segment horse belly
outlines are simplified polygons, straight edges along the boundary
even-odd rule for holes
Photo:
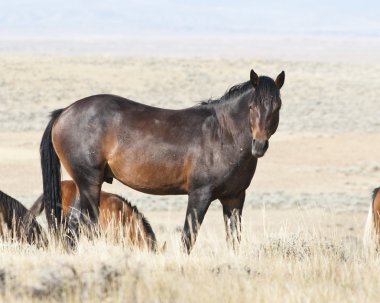
[[[115,177],[124,184],[134,189],[145,193],[161,195],[172,194],[187,194],[187,180],[186,171],[184,171],[183,165],[171,162],[149,162],[134,160],[136,161],[123,161],[122,165],[117,161],[112,161],[108,163]]]

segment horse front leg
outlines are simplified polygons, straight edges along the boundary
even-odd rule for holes
[[[189,193],[188,205],[186,215],[184,226],[182,234],[182,242],[184,246],[184,250],[189,254],[196,240],[197,235],[200,227],[203,221],[205,215],[211,202],[211,192],[207,189],[203,189]]]
[[[237,253],[241,239],[241,219],[243,207],[245,199],[245,191],[234,197],[220,199],[223,207],[223,213],[226,231],[226,238],[228,246],[233,248]]]

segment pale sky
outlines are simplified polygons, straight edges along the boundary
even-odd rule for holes
[[[380,1],[326,0],[311,1],[307,0],[273,1],[274,0],[248,1],[241,0],[229,1],[204,0],[184,1],[166,0],[162,1],[85,0],[80,1],[74,0],[0,0],[0,36],[49,36],[53,37],[66,36],[129,36],[145,34],[150,35],[240,35],[273,34],[334,35],[346,35],[376,37],[380,37]]]

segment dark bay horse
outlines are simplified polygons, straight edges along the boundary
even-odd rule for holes
[[[30,244],[34,244],[40,247],[46,247],[48,244],[46,235],[39,223],[36,220],[32,213],[18,201],[10,196],[1,191],[0,192],[0,237],[12,239],[12,241],[16,240],[22,242],[26,242]]]
[[[180,110],[171,110],[152,107],[113,95],[96,95],[79,100],[64,109],[57,110],[53,113],[43,135],[40,147],[46,213],[50,228],[56,228],[61,219],[60,163],[61,162],[78,187],[79,192],[69,213],[67,233],[67,240],[70,245],[75,246],[78,234],[79,222],[90,223],[97,220],[99,200],[102,183],[107,182],[111,183],[114,178],[134,189],[148,194],[165,195],[174,195],[185,194],[189,197],[182,237],[186,250],[190,252],[209,205],[218,198],[222,204],[228,239],[239,242],[241,229],[240,225],[245,193],[255,172],[258,158],[262,157],[268,148],[268,141],[278,127],[281,104],[280,91],[285,79],[285,73],[281,72],[275,80],[265,76],[259,76],[251,69],[249,81],[234,86],[219,99],[203,102],[197,106]]]
[[[127,240],[129,244],[142,249],[146,248],[151,251],[157,251],[157,244],[155,235],[148,221],[138,210],[138,209],[125,199],[117,195],[101,191],[100,195],[99,212],[99,223],[101,231],[107,234],[110,230],[116,241],[118,241],[120,236]],[[70,208],[74,202],[77,191],[75,182],[66,180],[61,182],[62,202],[62,208],[63,222],[65,222]],[[30,212],[37,217],[44,210],[43,197],[43,193],[35,202],[30,209]]]

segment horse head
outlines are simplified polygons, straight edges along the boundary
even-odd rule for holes
[[[281,104],[280,90],[284,83],[285,77],[284,70],[279,74],[275,80],[269,77],[263,76],[259,76],[251,69],[250,76],[250,81],[254,88],[249,104],[250,113],[249,115],[250,125],[252,136],[252,155],[257,158],[262,157],[268,148],[269,144],[269,138],[276,132],[279,122],[279,115]]]

